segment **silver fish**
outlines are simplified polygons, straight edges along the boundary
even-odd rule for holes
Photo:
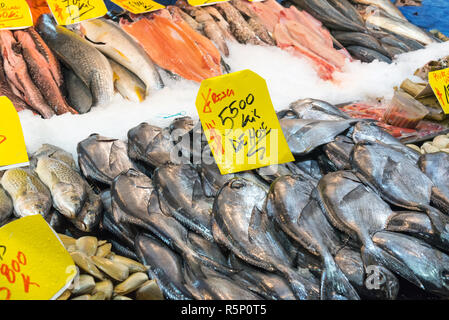
[[[81,30],[85,38],[99,50],[111,59],[115,61],[133,73],[142,80],[146,87],[146,94],[163,87],[163,82],[153,62],[140,45],[129,35],[120,28],[118,24],[105,19],[94,19],[81,22]]]
[[[295,156],[308,154],[316,148],[322,145],[333,141],[336,136],[347,130],[350,126],[359,120],[346,120],[334,121],[293,119],[280,119],[281,127],[290,149]]]
[[[136,169],[134,165],[129,158],[127,152],[127,144],[120,140],[101,136],[97,134],[92,134],[86,139],[78,143],[77,150],[79,159],[78,160],[80,168],[84,176],[104,184],[110,185],[115,177],[131,168]]]
[[[111,67],[107,58],[90,43],[73,32],[63,27],[56,25],[50,16],[46,15],[42,15],[38,21],[37,30],[48,45],[58,57],[62,61],[73,70],[76,75],[88,86],[92,94],[93,100],[93,106],[108,104],[114,95],[113,73]]]
[[[317,299],[319,295],[316,279],[308,272],[297,271],[292,268],[290,259],[282,247],[271,223],[266,215],[262,211],[266,193],[264,189],[255,184],[243,179],[237,178],[229,181],[224,185],[214,202],[214,218],[212,226],[215,241],[225,246],[240,258],[246,262],[271,272],[276,271],[288,280],[297,298],[302,299]]]

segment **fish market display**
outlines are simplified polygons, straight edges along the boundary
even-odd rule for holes
[[[78,144],[78,164],[62,149],[46,144],[32,155],[30,168],[7,170],[1,178],[0,215],[2,225],[25,215],[40,213],[60,235],[80,271],[77,281],[80,285],[64,293],[61,299],[126,299],[122,296],[140,299],[267,299],[351,299],[394,299],[418,294],[431,298],[449,296],[446,286],[447,235],[449,186],[445,180],[449,167],[447,154],[442,152],[423,155],[404,145],[372,121],[352,119],[333,105],[321,100],[306,99],[296,101],[277,115],[296,160],[290,163],[221,176],[214,160],[195,162],[195,154],[209,155],[210,151],[199,124],[187,117],[177,118],[165,129],[144,122],[128,131],[128,142],[93,134]],[[379,277],[380,286],[370,286],[373,269]],[[199,134],[201,138],[193,145],[182,140]],[[416,294],[403,288],[404,281],[416,289]]]
[[[410,23],[390,0],[315,0],[259,1],[235,0],[194,7],[184,0],[173,1],[163,9],[139,15],[124,11],[110,11],[106,16],[67,26],[58,26],[44,0],[29,0],[35,25],[21,30],[0,30],[0,94],[10,98],[22,118],[49,124],[48,132],[55,133],[54,146],[39,135],[49,134],[32,127],[40,145],[29,146],[29,166],[0,171],[0,227],[23,217],[40,214],[55,231],[76,264],[77,274],[73,283],[58,299],[63,300],[284,300],[445,299],[449,298],[449,181],[449,122],[428,84],[429,72],[449,68],[449,57],[427,63],[401,84],[409,64],[400,64],[416,54],[401,55],[419,49],[416,66],[426,53],[436,56],[445,36],[428,32]],[[282,103],[275,100],[277,116],[294,161],[251,170],[221,175],[200,121],[189,116],[196,106],[184,104],[203,80],[244,69],[254,59],[264,60],[267,82],[282,94]],[[285,88],[285,80],[273,84],[270,74],[280,61],[265,59],[264,52],[277,54],[296,66],[323,92],[320,99],[305,98],[304,81],[292,81],[291,97]],[[378,68],[400,71],[385,85],[368,74],[353,79],[348,76]],[[73,119],[86,119],[86,127],[73,127],[72,145],[51,126],[57,121],[71,127]],[[377,97],[367,86],[383,86],[395,94]],[[100,116],[115,108],[122,118]],[[163,105],[168,94],[177,106]],[[244,47],[250,55],[236,58]],[[357,88],[350,92],[342,89],[349,84]],[[0,146],[8,138],[0,131]],[[341,88],[342,94],[325,88]],[[300,75],[290,72],[288,80]],[[343,103],[338,106],[324,100]]]

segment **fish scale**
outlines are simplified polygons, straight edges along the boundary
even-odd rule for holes
[[[102,54],[90,43],[73,32],[60,26],[55,25],[49,16],[43,15],[39,20],[37,27],[40,34],[49,46],[66,65],[70,66],[75,73],[90,89],[92,93],[95,106],[106,104],[112,99],[114,93],[113,74],[112,69],[106,57]]]

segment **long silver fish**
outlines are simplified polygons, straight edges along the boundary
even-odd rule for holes
[[[435,42],[431,37],[426,34],[423,30],[407,21],[402,20],[398,18],[393,17],[383,12],[367,12],[364,16],[366,21],[367,27],[374,26],[401,36],[413,39],[425,45],[427,45]]]
[[[47,15],[42,15],[39,19],[37,30],[48,45],[56,54],[61,61],[72,69],[75,73],[89,88],[92,94],[94,102],[94,106],[103,105],[111,101],[114,93],[113,74],[111,67],[107,58],[90,43],[73,32],[63,27],[56,25],[54,21]]]
[[[379,8],[383,10],[393,17],[406,21],[408,21],[407,20],[398,8],[389,0],[352,0],[352,1],[360,4],[371,5]]]
[[[120,94],[124,98],[133,102],[137,103],[141,102],[145,99],[146,93],[146,87],[144,83],[134,74],[121,65],[112,60],[110,60],[111,67],[113,71],[114,75],[114,84],[115,88]]]
[[[132,72],[146,85],[146,93],[149,94],[152,90],[156,90],[163,87],[163,82],[152,60],[134,39],[125,32],[114,22],[103,19],[94,19],[81,22],[81,31],[84,35],[85,39],[89,41],[99,50],[107,56]]]

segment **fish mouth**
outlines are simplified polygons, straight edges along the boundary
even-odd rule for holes
[[[234,180],[230,182],[230,187],[233,189],[237,189],[237,190],[245,187],[246,185],[247,184],[243,181],[239,179],[238,180]]]

